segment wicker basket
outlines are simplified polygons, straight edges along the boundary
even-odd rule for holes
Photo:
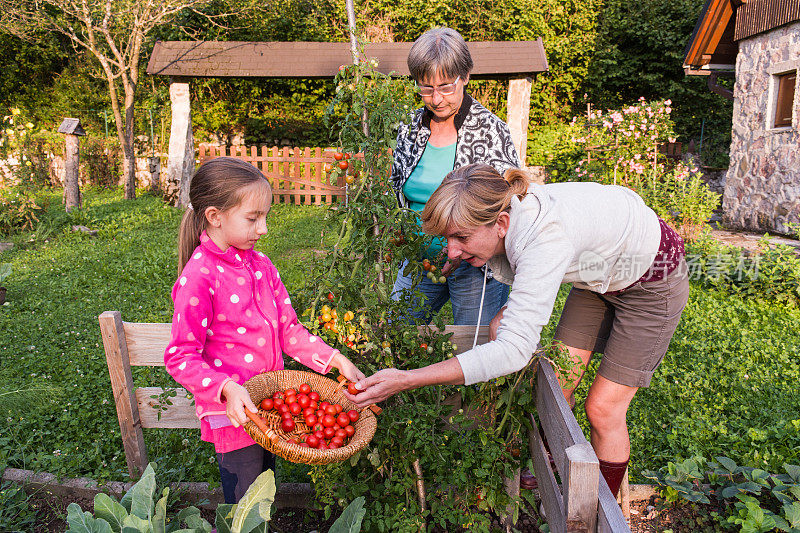
[[[347,444],[340,448],[327,450],[302,447],[287,440],[309,431],[301,416],[295,416],[295,430],[287,434],[281,428],[281,417],[275,409],[268,412],[260,409],[258,413],[269,429],[266,433],[262,432],[251,419],[243,427],[255,442],[275,454],[291,462],[318,465],[344,461],[365,447],[374,435],[377,425],[376,415],[368,408],[359,410],[360,417],[353,425],[356,431]],[[244,385],[255,404],[259,406],[262,400],[271,396],[274,392],[297,387],[303,383],[308,383],[313,390],[318,392],[321,400],[342,404],[344,411],[358,408],[343,394],[341,385],[334,380],[312,372],[295,370],[281,370],[259,374],[246,381]]]

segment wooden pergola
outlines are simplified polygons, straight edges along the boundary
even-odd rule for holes
[[[246,42],[224,41],[161,41],[156,43],[147,68],[148,75],[171,76],[170,91],[172,113],[167,178],[180,182],[183,189],[194,169],[194,153],[189,94],[189,79],[199,77],[312,78],[333,78],[341,65],[353,63],[349,42]],[[536,73],[546,71],[548,67],[542,40],[532,41],[492,42],[467,42],[474,64],[471,77],[478,79],[509,79],[508,106],[508,124],[523,166],[525,162],[532,78]],[[385,73],[409,74],[406,60],[412,43],[378,43],[365,45],[364,58],[378,60],[378,70]]]

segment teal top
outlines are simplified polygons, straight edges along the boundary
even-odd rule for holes
[[[413,170],[403,187],[403,193],[408,200],[409,208],[417,212],[421,212],[432,194],[442,182],[445,176],[453,170],[456,152],[456,142],[440,148],[428,143],[417,165]],[[434,239],[433,243],[423,252],[423,256],[433,260],[443,249],[445,242],[444,238],[439,237]]]

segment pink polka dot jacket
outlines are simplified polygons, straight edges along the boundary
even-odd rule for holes
[[[287,292],[274,265],[263,253],[230,247],[225,251],[220,250],[204,232],[201,236],[201,243],[194,251],[173,288],[174,314],[171,327],[171,340],[165,352],[166,369],[175,380],[193,394],[197,413],[201,421],[201,439],[214,444],[218,454],[255,444],[242,428],[234,428],[225,415],[225,405],[221,395],[222,388],[231,379],[240,384],[261,372],[284,369],[282,352],[317,372],[326,373],[332,358],[338,352],[307,331],[298,321]]]

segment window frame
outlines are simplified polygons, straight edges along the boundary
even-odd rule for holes
[[[776,129],[787,128],[791,128],[793,123],[793,116],[794,102],[796,94],[797,76],[797,70],[790,71],[775,75],[775,89],[774,110],[772,118],[772,128]]]

